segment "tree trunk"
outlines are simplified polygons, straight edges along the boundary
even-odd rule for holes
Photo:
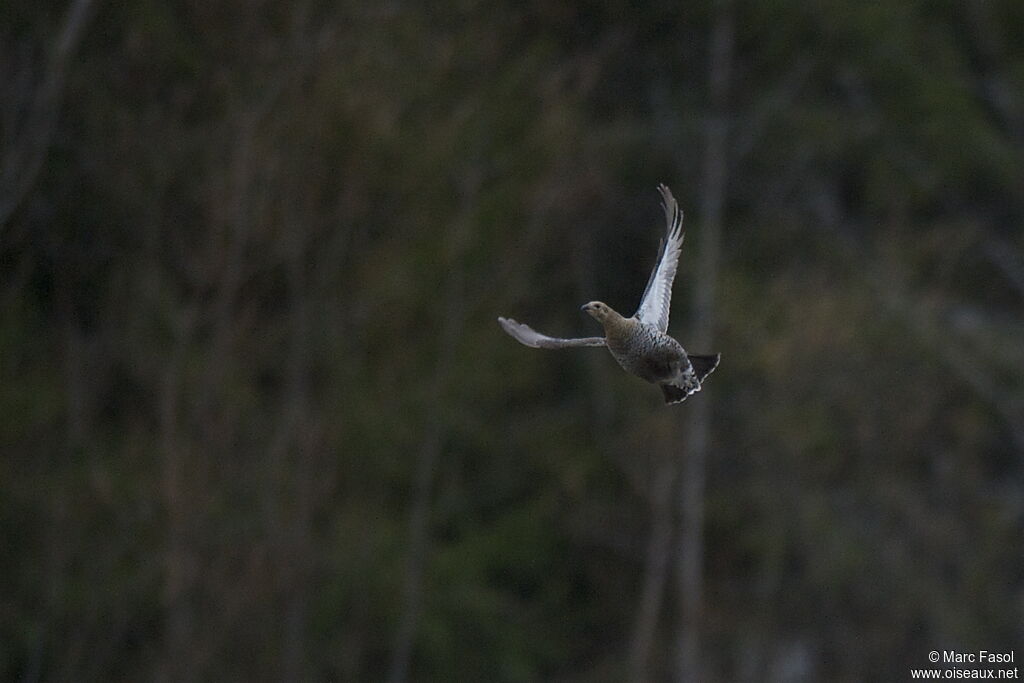
[[[438,339],[438,351],[430,391],[431,407],[427,421],[426,434],[417,455],[412,507],[410,511],[408,551],[403,574],[402,609],[391,658],[388,682],[397,683],[408,681],[413,649],[423,601],[423,580],[430,548],[429,521],[435,469],[448,434],[442,408],[458,338],[464,326],[466,307],[461,252],[465,247],[471,212],[479,185],[479,174],[471,169],[463,180],[461,210],[449,239],[452,245],[451,266],[442,299],[445,303]]]
[[[163,629],[163,659],[156,681],[190,681],[195,679],[189,647],[193,631],[194,615],[189,598],[194,572],[194,564],[189,537],[188,503],[185,499],[184,469],[185,447],[178,433],[178,424],[181,394],[180,390],[182,359],[176,355],[168,364],[160,392],[160,439],[163,463],[162,480],[162,494],[167,520],[167,540],[163,555],[164,581],[162,596],[164,618]],[[184,354],[180,346],[178,352]]]
[[[661,613],[665,589],[669,573],[674,522],[672,499],[678,469],[674,452],[659,453],[660,460],[656,469],[656,475],[650,485],[652,522],[645,563],[644,578],[640,601],[637,612],[630,652],[630,680],[637,682],[651,680],[649,668],[651,652],[656,639],[658,618]],[[676,436],[674,428],[669,434],[669,438]]]
[[[713,353],[714,309],[719,262],[720,237],[727,182],[727,142],[728,128],[726,112],[734,32],[732,8],[728,2],[720,2],[716,7],[709,59],[709,115],[705,126],[704,182],[694,295],[694,318],[689,342],[696,353]],[[676,564],[678,585],[679,617],[676,659],[676,681],[695,682],[704,680],[701,656],[702,595],[704,547],[703,532],[706,468],[710,439],[711,406],[709,391],[706,389],[686,404],[688,421],[686,457],[683,461],[679,503],[681,525]]]

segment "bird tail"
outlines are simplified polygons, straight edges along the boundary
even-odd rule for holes
[[[711,355],[687,355],[699,382],[703,382],[708,375],[715,370],[719,363],[720,359],[720,354],[715,354]]]
[[[699,390],[699,384],[697,389],[689,389],[667,384],[661,384],[660,387],[663,393],[664,399],[666,404],[670,404],[679,403],[683,401],[692,393]]]
[[[716,369],[720,360],[720,354],[711,355],[687,355],[692,367],[692,373],[688,372],[684,374],[684,383],[682,387],[670,384],[663,384],[659,385],[662,390],[666,405],[684,401],[688,396],[701,390],[701,385],[707,376]]]

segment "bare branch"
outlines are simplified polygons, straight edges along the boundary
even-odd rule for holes
[[[59,35],[53,45],[46,73],[35,93],[22,124],[12,137],[12,148],[1,151],[4,157],[0,161],[0,231],[5,226],[11,215],[19,206],[36,182],[48,152],[63,98],[68,66],[93,13],[94,0],[74,0],[67,12]]]
[[[1015,288],[1021,296],[1024,296],[1024,258],[1003,240],[992,237],[984,243],[984,250],[987,258],[999,269]]]
[[[778,114],[789,109],[812,72],[815,62],[812,58],[804,57],[797,60],[781,81],[777,88],[759,101],[757,105],[736,128],[732,150],[733,162],[741,162],[764,137],[766,130]]]
[[[1000,353],[977,343],[969,354],[963,351],[964,343],[970,339],[971,325],[966,323],[963,312],[952,315],[935,307],[913,293],[908,285],[905,272],[898,263],[888,262],[858,244],[855,239],[836,222],[828,226],[837,239],[836,244],[840,253],[853,266],[852,270],[862,274],[864,282],[870,291],[883,306],[902,320],[910,331],[942,361],[952,374],[984,401],[988,403],[1006,424],[1017,447],[1024,451],[1024,401],[1020,397],[1019,387],[1006,387],[1000,376],[1005,373],[997,367]],[[1019,372],[1014,379],[1018,382],[1022,381]],[[975,316],[974,325],[980,319]],[[995,327],[989,326],[991,333]]]

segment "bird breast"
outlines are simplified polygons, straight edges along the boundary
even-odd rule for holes
[[[677,341],[647,324],[629,320],[629,324],[615,330],[606,330],[607,347],[615,359],[625,370],[650,382],[661,382],[673,378],[679,371],[681,362],[685,357],[685,352]]]

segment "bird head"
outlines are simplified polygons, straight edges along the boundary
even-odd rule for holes
[[[619,316],[616,312],[603,302],[597,301],[592,301],[582,306],[581,310],[585,312],[601,323],[604,324],[614,316]]]

